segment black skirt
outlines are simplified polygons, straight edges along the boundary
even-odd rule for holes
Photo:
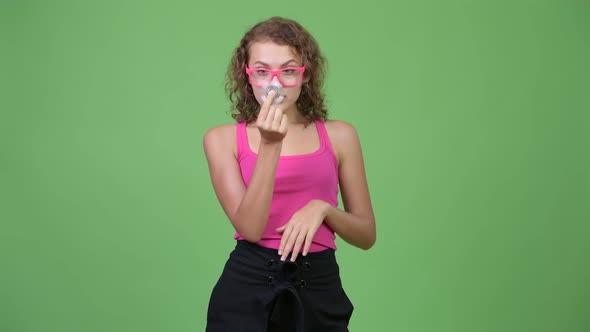
[[[330,249],[319,252],[308,253],[305,257],[299,256],[295,262],[281,261],[277,250],[264,247],[239,239],[226,264],[222,274],[212,291],[207,314],[207,332],[305,332],[320,331],[325,332],[348,331],[348,324],[353,311],[353,306],[342,287],[334,250]]]

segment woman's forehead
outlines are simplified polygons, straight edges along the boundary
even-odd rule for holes
[[[290,60],[294,60],[296,62],[300,62],[300,57],[293,48],[288,45],[282,45],[269,41],[257,41],[252,44],[249,49],[249,63],[260,62],[270,65],[281,65]]]

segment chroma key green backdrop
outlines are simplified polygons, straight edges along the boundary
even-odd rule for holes
[[[226,66],[243,33],[253,24],[276,14],[296,19],[313,33],[328,59],[327,100],[331,118],[348,121],[357,128],[361,140],[378,227],[378,242],[367,252],[338,241],[338,255],[344,286],[355,306],[350,331],[451,332],[590,332],[590,98],[590,3],[584,0],[440,1],[296,1],[292,2],[202,1],[72,1],[0,1],[0,133],[1,151],[0,266],[0,332],[177,332],[204,331],[209,295],[234,244],[232,228],[214,196],[202,148],[202,136],[208,128],[231,121],[223,86]]]

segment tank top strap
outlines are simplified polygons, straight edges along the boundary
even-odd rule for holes
[[[243,121],[242,122],[238,122],[236,125],[236,134],[237,154],[238,160],[241,160],[248,150],[248,145],[247,136],[246,132],[247,122]]]
[[[323,146],[328,150],[336,161],[336,157],[335,152],[331,144],[325,125],[324,121],[320,120],[316,120],[315,122],[319,137],[321,142],[319,143]]]

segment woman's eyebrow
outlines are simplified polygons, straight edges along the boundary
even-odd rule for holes
[[[256,61],[254,64],[254,65],[259,64],[265,67],[270,67],[270,65],[264,62],[260,61]],[[293,59],[290,60],[282,64],[280,67],[283,67],[291,63],[292,62],[297,63],[297,61]]]

